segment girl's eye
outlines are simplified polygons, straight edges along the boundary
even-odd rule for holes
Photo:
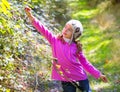
[[[71,28],[70,30],[69,28],[68,31],[72,32]]]

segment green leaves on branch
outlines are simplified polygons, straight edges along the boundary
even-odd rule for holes
[[[2,2],[0,2],[0,13],[4,13],[6,15],[10,17],[11,15],[10,11],[9,11],[11,7],[10,6],[9,2],[6,0],[2,0]]]

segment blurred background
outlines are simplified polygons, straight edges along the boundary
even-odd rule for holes
[[[0,92],[60,92],[62,91],[60,82],[52,81],[50,77],[51,71],[51,59],[52,61],[51,49],[49,43],[33,28],[28,19],[24,11],[25,6],[28,6],[32,8],[32,12],[34,16],[38,18],[54,35],[60,33],[66,22],[71,19],[76,19],[81,21],[83,25],[84,29],[84,33],[79,39],[83,46],[83,50],[85,54],[89,61],[103,73],[106,75],[110,82],[106,83],[101,82],[101,80],[97,80],[88,74],[90,82],[91,87],[93,92],[119,92],[120,88],[120,48],[120,18],[120,0],[1,0],[0,3]]]

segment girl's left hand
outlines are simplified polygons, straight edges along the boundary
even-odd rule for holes
[[[100,78],[103,82],[107,83],[108,81],[107,77],[105,75],[101,74]]]

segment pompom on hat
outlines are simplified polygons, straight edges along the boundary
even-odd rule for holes
[[[65,24],[70,24],[72,26],[73,32],[70,42],[70,43],[74,40],[81,36],[83,32],[83,27],[80,21],[72,19],[72,20],[69,21]]]

